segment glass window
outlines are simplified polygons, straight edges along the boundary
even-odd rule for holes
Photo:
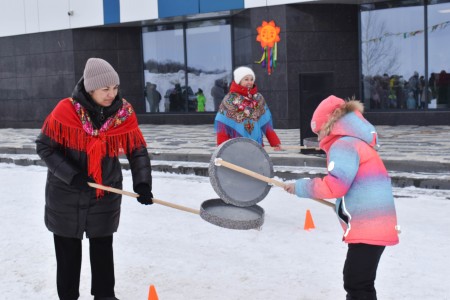
[[[184,111],[183,100],[181,97],[181,85],[184,85],[185,79],[184,48],[183,29],[181,25],[173,25],[171,26],[159,26],[143,29],[143,42],[144,76],[145,82],[144,93],[146,100],[146,112],[152,112]]]
[[[450,108],[450,57],[449,53],[450,45],[450,1],[430,1],[431,5],[428,6],[428,71],[430,75],[428,79],[428,92],[430,100],[428,106],[430,109],[437,108]]]
[[[424,75],[425,63],[424,6],[403,6],[407,3],[422,1],[399,1],[394,4],[402,7],[386,8],[379,9],[375,4],[361,6],[361,47],[362,91],[364,104],[367,109],[421,109],[426,108],[422,96],[427,76]]]
[[[215,111],[218,107],[215,103],[215,97],[221,101],[226,92],[231,76],[232,59],[231,54],[231,29],[227,20],[209,20],[211,21],[194,22],[185,24],[166,25],[147,27],[143,28],[143,49],[145,88],[144,92],[147,102],[145,111],[154,113],[159,112],[194,112]],[[219,84],[219,89],[215,87]]]
[[[197,111],[216,111],[218,108],[224,96],[228,91],[228,84],[230,81],[232,61],[231,52],[231,30],[230,25],[223,20],[212,21],[189,23],[186,31],[188,76],[189,86],[198,94],[202,94],[205,99],[201,99],[199,95],[199,98]],[[204,105],[201,102],[206,101]]]

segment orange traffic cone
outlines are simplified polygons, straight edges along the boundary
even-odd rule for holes
[[[157,295],[156,290],[154,286],[155,285],[151,285],[149,289],[148,300],[159,300],[158,296]]]
[[[304,226],[304,230],[314,229],[315,227],[310,210],[308,209],[306,212],[306,214]]]

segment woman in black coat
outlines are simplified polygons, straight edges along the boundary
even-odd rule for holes
[[[113,233],[117,231],[120,216],[121,196],[92,188],[86,183],[93,182],[122,189],[122,178],[119,154],[125,154],[129,162],[132,175],[134,191],[139,194],[138,201],[147,205],[153,203],[151,169],[150,161],[144,138],[138,126],[137,119],[132,106],[119,95],[119,76],[109,63],[101,59],[92,58],[87,61],[83,76],[76,86],[71,97],[61,100],[47,118],[36,141],[37,153],[45,162],[48,168],[45,196],[45,224],[54,235],[54,239],[57,264],[57,288],[60,299],[78,299],[81,264],[81,241],[84,234],[89,238],[92,281],[91,292],[95,299],[115,299],[114,286]]]

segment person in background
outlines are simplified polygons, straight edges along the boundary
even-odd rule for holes
[[[395,245],[399,243],[396,212],[390,177],[384,165],[375,148],[377,144],[377,136],[374,126],[367,121],[362,115],[363,107],[359,101],[353,100],[347,102],[335,96],[330,96],[320,103],[313,114],[311,125],[312,131],[317,134],[321,149],[326,152],[328,173],[324,178],[306,179],[300,179],[294,183],[286,184],[285,190],[302,198],[325,199],[336,198],[336,213],[344,232],[343,239],[348,245],[347,255],[343,271],[344,287],[347,293],[346,299],[376,299],[375,281],[378,265],[382,254],[386,246]]]
[[[150,112],[155,113],[155,112],[159,112],[159,106],[161,98],[161,94],[157,91],[157,85],[149,82],[147,82],[146,85],[146,97],[150,108]]]
[[[205,107],[206,99],[203,93],[203,90],[199,88],[196,94],[197,102],[197,112],[203,112],[205,111]]]
[[[169,96],[170,104],[170,110],[171,112],[184,111],[185,109],[184,101],[182,93],[181,85],[178,83],[176,83],[174,88],[171,91]]]
[[[214,106],[214,110],[218,112],[221,102],[228,91],[228,87],[227,86],[228,84],[226,78],[221,78],[223,79],[219,79],[215,80],[214,85],[211,89],[211,95],[213,98]]]
[[[420,104],[419,102],[420,88],[419,75],[417,71],[415,71],[408,81],[410,90],[411,91],[413,95],[411,96],[414,98],[415,104],[413,108],[411,109],[419,108]]]
[[[138,201],[145,205],[153,204],[151,166],[145,140],[138,126],[136,115],[132,106],[119,93],[119,76],[109,63],[100,58],[90,58],[86,63],[83,75],[73,90],[72,97],[61,100],[45,120],[41,132],[36,141],[36,152],[46,164],[48,169],[45,193],[45,223],[49,231],[53,232],[57,266],[57,291],[60,299],[71,300],[79,298],[79,292],[83,234],[89,239],[89,249],[92,280],[91,285],[91,292],[95,300],[116,300],[114,288],[115,284],[113,249],[113,234],[118,228],[121,209],[121,196],[90,187],[87,182],[92,182],[121,189],[123,178],[118,154],[124,153],[128,159],[131,171],[134,191],[139,194]]]
[[[233,73],[234,79],[231,84],[230,89],[223,99],[215,118],[215,129],[217,136],[217,146],[230,139],[238,137],[244,137],[252,139],[263,146],[263,135],[265,135],[271,146],[277,150],[281,150],[281,142],[274,130],[272,123],[272,116],[264,98],[258,91],[255,81],[255,75],[252,69],[244,66],[235,69]]]

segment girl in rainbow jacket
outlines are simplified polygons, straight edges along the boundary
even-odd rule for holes
[[[397,220],[390,178],[382,161],[375,149],[377,145],[377,134],[373,125],[368,122],[362,115],[363,107],[359,101],[353,100],[347,102],[335,96],[330,96],[319,104],[312,117],[311,128],[317,134],[321,149],[326,152],[328,173],[324,178],[306,179],[301,179],[286,185],[285,190],[302,198],[327,199],[336,198],[336,212],[344,232],[343,241],[349,244],[343,271],[344,287],[347,293],[347,299],[376,299],[375,281],[378,264],[385,247],[395,245],[399,242]]]

